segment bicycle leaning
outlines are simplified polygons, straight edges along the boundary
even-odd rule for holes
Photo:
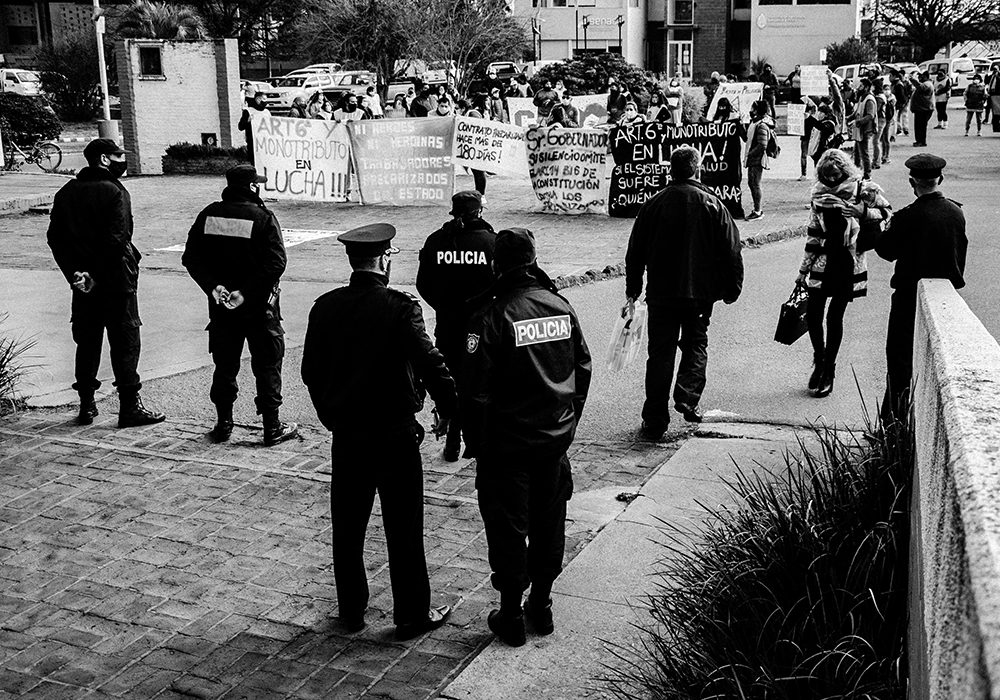
[[[53,142],[42,139],[36,134],[34,143],[22,149],[13,140],[5,139],[3,146],[4,161],[3,170],[15,170],[20,168],[21,163],[34,164],[46,172],[54,172],[62,162],[63,155],[59,146]]]

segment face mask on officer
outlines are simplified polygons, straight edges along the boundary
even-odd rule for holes
[[[260,196],[260,185],[257,183],[251,183],[249,186],[251,193],[258,197]]]
[[[127,169],[127,163],[124,158],[121,160],[112,160],[110,156],[106,156],[108,159],[107,168],[113,177],[117,179],[123,175]]]

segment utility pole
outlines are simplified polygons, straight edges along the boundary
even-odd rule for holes
[[[103,118],[98,125],[100,138],[109,138],[118,141],[118,132],[117,123],[111,120],[106,61],[104,49],[103,38],[106,27],[104,12],[101,8],[98,0],[93,0],[93,20],[95,24],[95,33],[97,44],[98,65],[103,107]],[[122,60],[128,59],[122,56]]]
[[[621,55],[624,57],[622,43],[622,27],[625,21],[623,15],[618,15],[616,19],[616,23],[618,27],[619,53]]]

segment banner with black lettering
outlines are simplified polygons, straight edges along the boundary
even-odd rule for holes
[[[534,191],[541,202],[544,211],[565,214],[603,213],[606,205],[606,192],[604,186],[607,161],[608,132],[600,129],[573,129],[554,127],[533,127],[526,132],[528,167]]]
[[[348,131],[346,125],[329,121],[275,117],[266,112],[261,114],[251,112],[255,164],[259,173],[267,178],[262,188],[266,195],[279,199],[331,202],[347,202],[350,180],[350,147]]]
[[[429,118],[366,120],[350,122],[349,127],[355,169],[358,179],[362,204],[385,204],[401,206],[448,204],[454,191],[453,137],[455,121],[453,117],[431,117]]]
[[[475,118],[456,116],[454,155],[456,164],[472,169],[523,176],[527,174],[524,129],[515,125]]]
[[[734,121],[676,126],[653,122],[614,127],[609,134],[611,152],[614,159],[608,203],[608,214],[613,217],[635,217],[643,203],[666,187],[670,172],[669,158],[674,149],[684,145],[694,147],[702,156],[701,182],[718,195],[734,217],[744,218],[741,196],[742,170],[742,143],[739,133],[740,125]]]

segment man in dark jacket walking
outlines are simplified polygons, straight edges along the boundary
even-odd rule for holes
[[[210,436],[217,442],[229,440],[233,429],[233,407],[238,391],[237,379],[244,343],[249,346],[257,390],[256,407],[264,422],[264,445],[272,446],[297,435],[297,424],[285,424],[278,419],[281,402],[281,368],[285,348],[281,323],[278,282],[286,267],[286,254],[277,218],[264,205],[259,195],[259,183],[266,181],[251,165],[233,166],[226,174],[227,184],[220,201],[212,203],[199,214],[189,233],[182,263],[207,296],[209,305],[209,347],[215,366],[210,396],[217,409],[218,421]]]
[[[535,263],[534,236],[526,229],[511,229],[498,233],[494,257],[499,281],[479,299],[482,305],[470,321],[461,387],[467,449],[477,460],[476,487],[487,539],[493,586],[501,593],[500,609],[488,614],[489,628],[510,646],[525,644],[525,628],[521,605],[522,593],[531,586],[525,611],[539,635],[554,631],[550,594],[553,582],[561,571],[564,552],[566,505],[572,493],[572,477],[568,454],[589,391],[592,361],[574,310]]]
[[[372,224],[341,234],[353,271],[349,284],[319,297],[311,310],[303,349],[302,376],[321,422],[332,433],[331,507],[334,569],[340,618],[350,633],[364,628],[369,592],[364,560],[365,534],[377,491],[380,498],[389,566],[397,639],[409,639],[441,626],[451,611],[448,605],[432,607],[423,541],[423,493],[420,445],[424,432],[414,415],[423,408],[426,385],[441,416],[434,429],[438,436],[446,434],[457,403],[454,385],[441,355],[425,332],[420,303],[413,296],[389,287],[389,256],[398,251],[390,245],[396,230],[389,224]]]
[[[643,273],[647,271],[648,339],[649,353],[645,380],[646,398],[642,411],[642,435],[653,440],[660,439],[670,423],[669,406],[677,347],[682,353],[673,395],[675,409],[691,422],[701,422],[702,416],[699,404],[706,382],[708,328],[714,302],[734,303],[742,292],[743,268],[739,232],[723,202],[699,182],[701,159],[696,149],[681,146],[671,154],[671,181],[665,189],[642,206],[633,227],[626,255],[626,295],[630,314],[643,289]]]
[[[137,370],[141,346],[137,294],[140,254],[132,243],[134,226],[129,191],[119,182],[127,167],[125,153],[112,139],[95,139],[83,150],[88,165],[58,191],[54,199],[47,239],[57,264],[73,289],[71,322],[73,338],[77,346],[75,364],[76,381],[72,386],[80,395],[79,424],[88,426],[98,414],[94,396],[101,383],[97,378],[104,334],[107,330],[111,361],[120,403],[119,427],[130,427],[156,423],[166,419],[162,413],[145,409],[139,395],[141,384]]]
[[[452,377],[459,381],[461,364],[465,355],[466,327],[470,314],[468,300],[485,292],[494,283],[493,266],[493,254],[496,235],[491,225],[482,219],[482,197],[477,191],[465,191],[454,194],[451,214],[454,218],[428,237],[420,252],[416,283],[417,291],[436,312],[435,341],[444,358]],[[452,462],[459,460],[461,445],[461,423],[457,416],[451,422],[444,451],[444,460]]]

